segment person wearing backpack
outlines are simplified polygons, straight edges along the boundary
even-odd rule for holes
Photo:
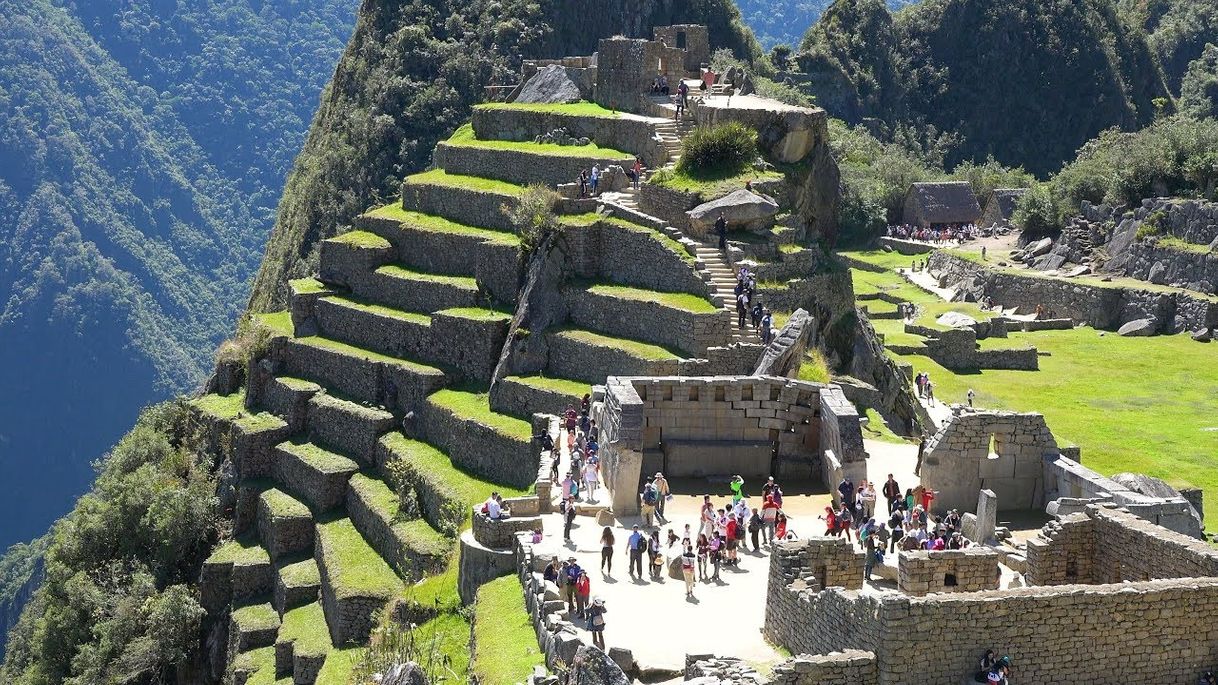
[[[759,544],[759,534],[763,524],[762,519],[757,508],[753,508],[748,523],[748,530],[752,544],[753,552],[756,553],[760,551]]]
[[[686,598],[694,598],[693,591],[695,581],[695,575],[694,566],[696,557],[691,545],[686,544],[681,555],[681,567],[686,589]]]
[[[605,645],[603,633],[605,624],[604,615],[607,611],[601,598],[597,598],[592,603],[588,610],[588,628],[592,636],[594,646],[605,651]]]
[[[653,482],[649,482],[645,485],[641,495],[641,514],[646,523],[649,528],[654,526],[654,513],[658,498],[658,491]]]
[[[632,533],[627,542],[627,548],[629,560],[628,567],[628,573],[633,579],[637,569],[637,577],[642,580],[642,554],[646,550],[647,544],[646,539],[639,530],[639,525],[634,525]]]

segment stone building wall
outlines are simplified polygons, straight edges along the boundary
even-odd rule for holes
[[[866,453],[863,443],[857,410],[839,390],[833,393],[820,393],[820,452],[825,453],[832,452],[838,468],[831,473],[829,468],[831,464],[829,459],[822,460],[821,480],[832,490],[842,476],[848,475],[856,484],[861,479],[866,477]]]
[[[810,538],[776,544],[771,553],[763,631],[767,639],[790,650],[793,654],[821,654],[848,649],[875,650],[878,644],[880,626],[876,619],[877,605],[875,596],[863,595],[843,588],[856,589],[862,586],[863,553],[854,551],[850,544],[840,538]]]
[[[609,376],[603,390],[596,391],[596,400],[592,413],[600,430],[602,480],[611,497],[613,511],[619,516],[637,515],[640,509],[636,491],[642,464],[642,446],[644,422],[644,404],[630,379]]]
[[[999,554],[986,546],[959,550],[901,552],[898,557],[898,589],[912,596],[920,596],[933,593],[968,592],[999,589]]]
[[[1201,521],[1187,500],[1182,497],[1167,498],[1144,495],[1098,473],[1063,455],[1049,458],[1044,461],[1044,501],[1054,503],[1060,513],[1069,513],[1069,508],[1063,510],[1062,505],[1074,507],[1073,501],[1110,501],[1149,522],[1178,533],[1194,538],[1200,538],[1202,534]]]
[[[920,471],[921,482],[927,488],[938,492],[932,508],[936,511],[955,509],[965,513],[974,511],[979,490],[988,489],[994,492],[1002,509],[1021,509],[1038,508],[1044,505],[1044,460],[1060,453],[1042,414],[993,411],[971,411],[956,407],[950,419],[943,423],[927,444]]]
[[[595,117],[497,107],[475,107],[472,113],[472,125],[478,139],[530,141],[557,128],[565,128],[575,138],[587,137],[599,146],[623,151],[639,156],[647,166],[657,168],[667,162],[667,153],[653,131],[660,119],[619,113],[616,117]]]
[[[653,41],[615,37],[599,40],[597,56],[598,77],[595,102],[610,109],[632,111],[636,109],[643,93],[648,93],[657,75],[663,46]]]
[[[543,518],[536,516],[520,516],[514,515],[505,519],[493,520],[481,512],[480,505],[472,511],[472,530],[474,538],[480,544],[493,549],[508,549],[512,546],[517,533],[531,533],[532,530],[543,530]]]
[[[691,73],[697,73],[702,64],[710,62],[710,47],[708,29],[703,25],[681,24],[683,25],[659,26],[653,28],[654,40],[671,48],[680,49],[683,53],[683,71]]]

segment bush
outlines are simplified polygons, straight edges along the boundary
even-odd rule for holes
[[[758,157],[756,132],[737,122],[729,123],[708,127],[699,127],[685,138],[682,147],[682,154],[677,166],[677,171],[693,176],[720,173],[730,173],[743,171]]]
[[[523,250],[528,254],[536,249],[548,235],[556,231],[559,225],[554,211],[561,198],[556,192],[540,184],[529,185],[514,206],[504,205],[503,210],[517,228],[520,235]]]

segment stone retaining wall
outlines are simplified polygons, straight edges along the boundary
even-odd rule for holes
[[[528,516],[521,512],[519,516],[513,509],[513,515],[504,519],[493,520],[481,512],[480,505],[473,508],[472,517],[472,530],[474,538],[478,543],[489,548],[498,550],[512,548],[516,533],[530,533],[534,530],[543,530],[543,520],[536,515]]]
[[[672,250],[659,232],[641,226],[629,228],[608,220],[603,220],[586,227],[572,227],[565,232],[563,244],[569,262],[578,278],[603,279],[630,286],[667,292],[681,292],[710,296],[710,290],[696,270],[693,262]]]
[[[859,650],[845,650],[828,654],[810,655],[802,654],[776,665],[770,682],[774,685],[874,685],[877,681],[876,655],[872,652]]]
[[[490,392],[492,409],[498,412],[522,417],[531,413],[562,414],[568,406],[578,397],[547,388],[540,388],[517,381],[511,377],[506,377],[496,382]]]
[[[552,374],[559,377],[592,381],[604,378],[613,373],[635,376],[660,375],[676,375],[678,371],[678,358],[648,360],[616,347],[551,334],[547,334],[548,360],[546,367]]]
[[[445,218],[461,224],[514,233],[515,228],[509,217],[502,209],[506,206],[515,206],[518,201],[518,196],[446,184],[404,182],[402,186],[402,207],[407,210]]]
[[[288,339],[283,352],[277,355],[288,374],[317,380],[328,388],[354,399],[389,408],[396,412],[405,413],[413,410],[426,396],[443,387],[445,380],[443,374],[424,374],[402,365],[383,361],[372,361],[364,357],[348,354]]]
[[[877,241],[880,246],[886,246],[903,255],[918,255],[930,253],[935,249],[932,245],[917,241],[888,237],[879,237]]]
[[[999,586],[999,556],[997,552],[985,547],[973,547],[967,549],[955,550],[900,552],[898,559],[898,588],[909,595],[920,596],[931,593],[970,592],[985,590],[997,590]]]
[[[702,195],[698,193],[671,189],[656,183],[642,183],[637,197],[640,211],[664,220],[669,224],[687,233],[690,233],[690,222],[686,213],[704,202]],[[699,234],[694,237],[704,238],[706,234]]]
[[[317,393],[310,399],[307,423],[307,430],[310,440],[316,444],[329,446],[342,453],[357,460],[362,466],[370,466],[375,463],[375,449],[380,436],[394,427],[394,416],[388,412],[359,405],[335,398],[325,393]]]
[[[1130,245],[1124,265],[1125,272],[1132,277],[1160,284],[1180,284],[1191,289],[1213,295],[1218,281],[1218,253],[1190,251],[1148,241],[1139,241]]]
[[[656,168],[667,162],[667,153],[654,133],[654,125],[661,120],[622,113],[615,117],[595,117],[507,108],[475,107],[472,114],[472,123],[476,136],[480,139],[530,141],[557,128],[566,128],[569,134],[577,138],[587,137],[599,146],[624,151],[641,157],[646,166]]]
[[[709,347],[721,344],[732,337],[728,319],[717,309],[704,313],[695,313],[654,302],[631,300],[595,293],[582,288],[567,289],[564,294],[570,313],[571,320],[579,327],[596,331],[612,331],[613,335],[652,343],[679,350],[690,356],[701,356]]]
[[[385,514],[374,508],[370,493],[349,482],[346,498],[347,513],[353,524],[368,543],[393,569],[400,576],[408,581],[421,579],[424,575],[441,571],[447,560],[442,556],[419,553],[405,537],[404,531],[400,530],[393,519],[386,518]]]
[[[1194,538],[1200,538],[1202,534],[1201,519],[1184,497],[1163,498],[1143,495],[1084,466],[1077,461],[1066,456],[1063,449],[1063,455],[1050,457],[1044,460],[1044,480],[1045,502],[1051,502],[1065,498],[1072,500],[1109,500],[1142,519],[1172,531]]]
[[[427,441],[437,446],[449,455],[453,463],[463,469],[488,479],[521,488],[527,487],[534,482],[536,475],[537,456],[532,448],[531,439],[519,440],[469,419],[462,419],[446,409],[430,403],[422,403],[418,424]]]
[[[479,587],[493,579],[512,573],[516,566],[516,555],[512,549],[501,550],[489,548],[477,542],[474,537],[472,531],[465,531],[460,538],[460,548],[458,574],[458,593],[462,603],[467,605],[473,603]]]
[[[497,179],[521,185],[540,183],[550,186],[577,181],[581,171],[590,171],[595,164],[603,170],[606,166],[615,164],[626,168],[633,164],[633,157],[620,157],[604,154],[597,156],[574,156],[449,144],[442,142],[437,145],[433,154],[433,162],[447,173]]]

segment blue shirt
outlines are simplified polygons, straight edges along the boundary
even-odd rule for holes
[[[644,536],[636,530],[630,537],[628,541],[629,548],[633,550],[641,550],[645,547]]]

